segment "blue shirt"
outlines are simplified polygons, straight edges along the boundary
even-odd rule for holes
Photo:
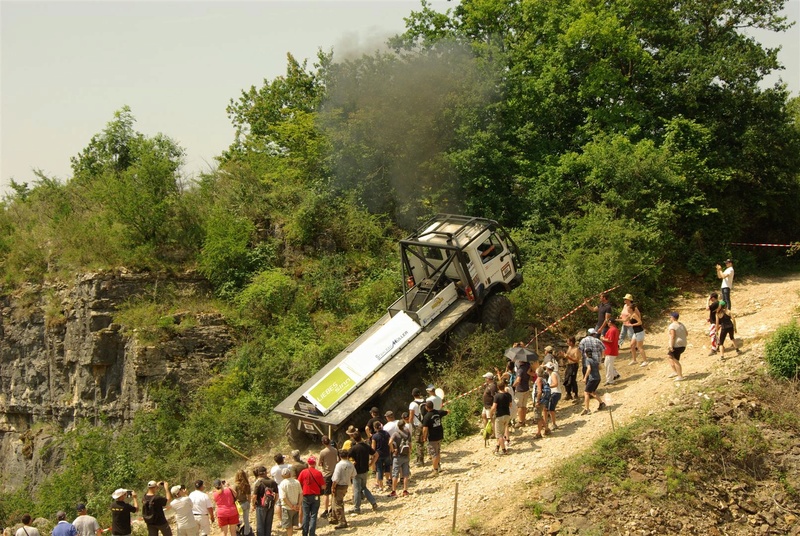
[[[52,536],[77,536],[78,533],[76,528],[70,523],[62,520],[53,528],[52,532]]]

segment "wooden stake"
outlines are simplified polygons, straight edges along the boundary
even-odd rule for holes
[[[451,532],[455,532],[456,528],[457,509],[458,497],[458,486],[459,488],[458,482],[456,482],[455,487],[454,503],[453,516]]]
[[[250,458],[234,448],[221,441],[219,441],[219,443],[233,452],[237,454],[245,459],[249,461],[251,459]]]

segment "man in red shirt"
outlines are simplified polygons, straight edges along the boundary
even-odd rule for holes
[[[316,458],[310,455],[306,462],[309,466],[300,472],[297,478],[301,485],[303,494],[301,515],[302,517],[302,532],[303,536],[316,536],[316,531],[317,517],[320,505],[320,496],[324,491],[326,486],[324,476],[320,471],[316,469]]]
[[[619,351],[619,331],[613,318],[607,318],[607,331],[600,337],[605,347],[605,362],[606,380],[605,385],[613,385],[620,376],[615,368],[614,363]]]

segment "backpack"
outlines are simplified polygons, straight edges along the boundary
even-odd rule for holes
[[[152,522],[155,516],[155,510],[153,505],[152,500],[143,499],[142,514],[143,520],[148,524]]]
[[[542,391],[540,400],[540,404],[545,407],[549,405],[550,397],[551,399],[551,388],[549,384],[549,378],[545,377],[542,377]]]
[[[411,448],[410,441],[410,434],[405,434],[400,433],[400,437],[401,439],[398,450],[399,451],[399,455],[404,456],[409,456]]]
[[[267,480],[261,478],[261,482],[257,485],[262,485],[264,488],[264,492],[261,498],[260,505],[261,507],[269,509],[273,509],[275,506],[275,495],[269,484]]]

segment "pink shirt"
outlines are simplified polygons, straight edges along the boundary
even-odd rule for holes
[[[217,511],[216,513],[217,517],[225,517],[238,516],[238,511],[235,505],[235,499],[233,491],[229,488],[224,488],[221,490],[215,491],[213,495],[213,499],[217,506]]]

